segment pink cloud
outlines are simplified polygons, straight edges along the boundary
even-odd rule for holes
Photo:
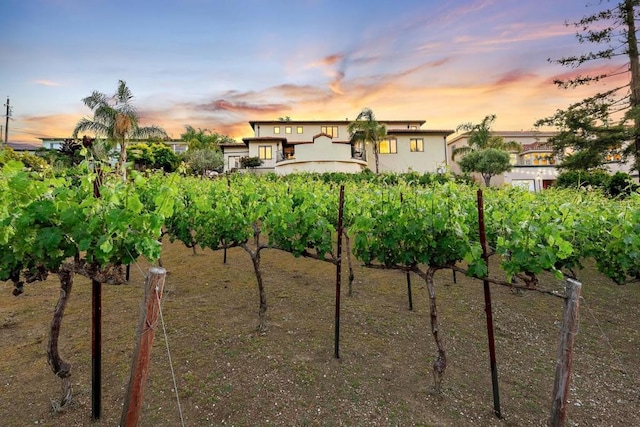
[[[32,82],[38,85],[40,85],[52,87],[60,86],[60,83],[48,80],[36,80]]]

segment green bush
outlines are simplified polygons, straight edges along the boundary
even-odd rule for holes
[[[596,171],[568,171],[560,174],[557,179],[555,185],[560,188],[598,188],[604,191],[607,189],[611,176],[605,171],[598,170]]]
[[[242,157],[240,160],[241,167],[244,168],[253,168],[261,166],[263,164],[263,160],[262,160],[258,157]]]
[[[11,147],[7,147],[0,151],[0,166],[4,165],[7,161],[14,160],[21,161],[26,169],[39,172],[49,168],[49,165],[46,160],[42,159],[42,158],[28,152],[15,152]]]
[[[559,175],[555,184],[558,188],[581,188],[598,189],[607,195],[613,198],[623,198],[640,189],[639,185],[635,183],[629,174],[621,172],[611,175],[604,171],[568,171]]]
[[[621,198],[628,197],[631,193],[636,192],[640,189],[640,185],[634,182],[630,175],[626,173],[618,172],[610,177],[609,183],[606,189],[606,193],[611,197],[616,198]]]
[[[153,143],[141,143],[133,144],[127,147],[127,156],[130,161],[133,161],[138,169],[161,169],[167,172],[173,172],[177,167],[179,163],[179,159],[176,153],[168,146],[161,142],[155,142]]]

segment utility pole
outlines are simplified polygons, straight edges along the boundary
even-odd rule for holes
[[[10,103],[9,97],[7,97],[7,101],[5,105],[6,106],[5,127],[4,132],[5,130],[4,141],[4,146],[3,148],[7,146],[8,142],[8,127],[10,115],[11,114]]]

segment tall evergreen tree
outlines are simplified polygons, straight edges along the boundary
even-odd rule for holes
[[[573,150],[572,156],[567,156],[561,165],[571,169],[581,168],[588,169],[602,165],[611,151],[619,150],[623,158],[635,157],[633,168],[640,171],[640,70],[635,22],[640,16],[640,0],[624,0],[618,1],[602,0],[599,4],[607,3],[609,7],[567,25],[576,27],[576,37],[581,44],[593,45],[593,51],[548,61],[575,69],[587,64],[593,65],[596,70],[607,69],[593,74],[579,74],[567,79],[555,79],[555,84],[561,88],[574,88],[598,82],[604,82],[622,74],[629,74],[628,83],[612,87],[606,91],[598,93],[570,106],[565,110],[559,110],[552,116],[539,120],[535,126],[550,125],[560,128],[560,133],[551,140],[557,153]],[[623,117],[615,123],[613,118],[619,115]]]

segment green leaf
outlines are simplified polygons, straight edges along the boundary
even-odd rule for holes
[[[138,194],[133,193],[135,194],[130,194],[127,199],[127,206],[128,210],[135,214],[139,214],[142,210],[144,206],[141,202],[138,195]]]
[[[111,239],[105,239],[103,243],[99,245],[100,250],[106,254],[108,254],[112,251],[113,247],[113,245]]]

